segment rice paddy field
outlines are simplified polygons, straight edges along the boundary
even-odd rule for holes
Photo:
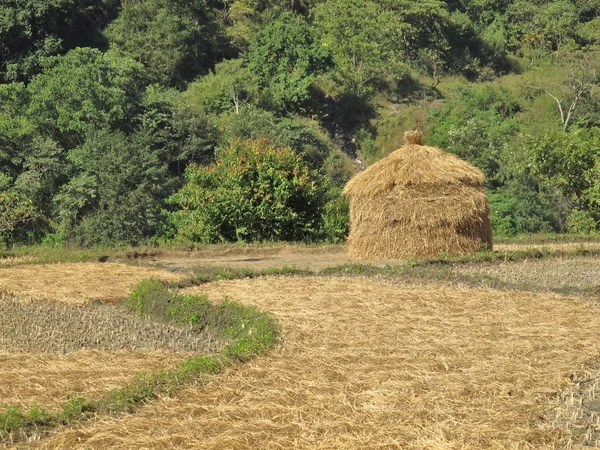
[[[184,271],[165,270],[173,255],[136,265],[111,263],[31,264],[25,261],[0,267],[0,366],[0,410],[11,405],[56,407],[77,393],[96,397],[141,372],[154,372],[176,365],[193,354],[214,352],[222,343],[209,333],[196,336],[166,324],[127,315],[115,309],[141,279],[152,278],[180,284],[183,293],[205,295],[216,303],[226,298],[265,311],[278,321],[281,331],[278,343],[263,356],[228,367],[225,371],[161,397],[127,414],[103,415],[53,428],[26,441],[0,443],[21,448],[89,448],[330,449],[568,449],[594,447],[600,434],[600,353],[598,296],[600,257],[580,252],[513,261],[459,262],[440,265],[399,262],[393,268],[369,261],[321,271],[327,260],[345,257],[340,253],[317,249],[299,252],[298,267],[311,255],[316,264],[303,273],[265,276],[214,277],[212,281],[193,284],[184,281],[221,258],[248,259],[246,266],[285,254],[286,263],[295,261],[293,252],[256,249],[250,254],[188,256]]]

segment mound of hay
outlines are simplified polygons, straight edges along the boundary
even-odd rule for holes
[[[352,257],[398,259],[420,257],[435,257],[443,253],[458,255],[473,253],[485,246],[492,249],[492,236],[489,216],[490,210],[483,186],[484,177],[481,171],[454,155],[432,147],[422,146],[421,141],[422,133],[417,131],[405,133],[406,145],[352,178],[343,190],[350,201],[350,232],[348,244],[349,253]]]

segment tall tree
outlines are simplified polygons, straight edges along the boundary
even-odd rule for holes
[[[30,98],[27,114],[44,136],[50,137],[66,147],[72,147],[82,143],[87,131],[104,128],[126,130],[139,108],[144,75],[142,66],[116,49],[103,53],[96,49],[84,48],[76,48],[65,55],[50,58],[44,62],[44,71],[32,79],[28,87]]]
[[[315,22],[322,32],[323,45],[330,49],[336,68],[334,75],[356,95],[360,97],[369,93],[374,85],[387,75],[398,75],[400,71],[398,65],[403,56],[398,43],[403,41],[397,15],[377,2],[370,0],[330,0],[318,4],[315,9]]]
[[[119,0],[3,0],[0,5],[0,82],[13,81],[27,81],[41,69],[40,62],[42,58],[64,53],[76,47],[106,47],[106,40],[100,31],[116,16]]]
[[[218,31],[215,24],[213,10],[209,8],[204,0],[194,0],[189,2],[166,0],[123,0],[122,8],[118,18],[104,31],[110,40],[146,67],[148,79],[153,82],[171,86],[183,87],[185,83],[206,72],[213,67],[216,60]]]
[[[313,28],[302,18],[292,13],[284,13],[275,20],[264,27],[254,37],[251,44],[249,58],[249,70],[256,75],[261,85],[269,91],[276,101],[280,102],[287,108],[298,109],[309,99],[311,86],[317,75],[322,74],[330,68],[331,60],[328,49],[315,39]]]

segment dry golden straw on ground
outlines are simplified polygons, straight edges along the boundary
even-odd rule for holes
[[[453,255],[473,253],[480,250],[484,243],[491,250],[492,242],[489,205],[483,189],[483,175],[481,171],[454,155],[435,148],[420,145],[420,136],[407,133],[407,144],[352,178],[343,190],[350,200],[350,231],[348,246],[350,256],[365,258],[390,258],[437,257],[443,252]]]
[[[190,354],[161,351],[150,352],[130,351],[116,351],[108,352],[96,350],[83,350],[62,355],[37,353],[12,353],[0,350],[0,403],[7,405],[20,405],[24,407],[41,406],[52,409],[58,409],[73,394],[84,394],[89,398],[99,396],[128,380],[137,373],[148,371],[159,371],[165,368],[172,367],[183,361]]]
[[[85,303],[95,299],[101,299],[109,301],[116,301],[125,298],[139,281],[148,278],[154,278],[169,281],[181,280],[182,275],[163,270],[110,263],[66,263],[64,264],[28,265],[0,268],[0,291],[4,291],[17,294],[22,298],[36,299],[41,298],[73,304]]]
[[[423,449],[555,449],[568,447],[569,433],[553,427],[552,407],[556,393],[570,386],[570,376],[583,377],[587,367],[600,358],[600,343],[596,331],[600,325],[600,316],[594,306],[579,299],[548,295],[466,289],[399,287],[368,280],[333,278],[270,278],[219,282],[192,289],[216,300],[225,295],[237,301],[258,305],[279,319],[283,329],[283,343],[266,357],[238,366],[199,388],[188,388],[173,398],[160,400],[123,419],[107,419],[73,430],[60,431],[40,443],[41,448],[137,448],[284,449],[299,448],[356,449],[381,448]]]

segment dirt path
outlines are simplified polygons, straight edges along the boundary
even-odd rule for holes
[[[359,264],[392,265],[405,264],[405,260],[360,259],[347,256],[345,246],[341,245],[309,246],[294,244],[276,244],[272,246],[210,246],[206,249],[186,252],[182,251],[166,250],[160,251],[158,255],[140,257],[139,262],[184,272],[199,266],[211,266],[260,269],[273,267],[294,266],[301,269],[309,268],[313,270],[320,270],[330,267],[348,264]],[[493,246],[496,251],[514,251],[540,249],[567,252],[579,249],[596,250],[600,249],[600,243],[590,242],[583,243],[556,243],[527,245],[515,244],[500,244]]]
[[[235,300],[256,305],[276,315],[283,328],[282,344],[269,355],[239,366],[215,378],[206,386],[186,389],[174,397],[157,401],[122,419],[107,419],[73,430],[61,430],[39,444],[43,448],[129,448],[284,449],[298,448],[341,449],[394,448],[411,449],[469,449],[566,448],[567,433],[554,427],[550,413],[558,407],[556,392],[570,386],[569,376],[584,377],[584,369],[600,359],[600,343],[595,332],[600,324],[600,315],[585,301],[557,296],[463,289],[397,287],[368,280],[313,278],[268,278],[211,283],[194,291],[206,293],[214,300],[226,295]]]

